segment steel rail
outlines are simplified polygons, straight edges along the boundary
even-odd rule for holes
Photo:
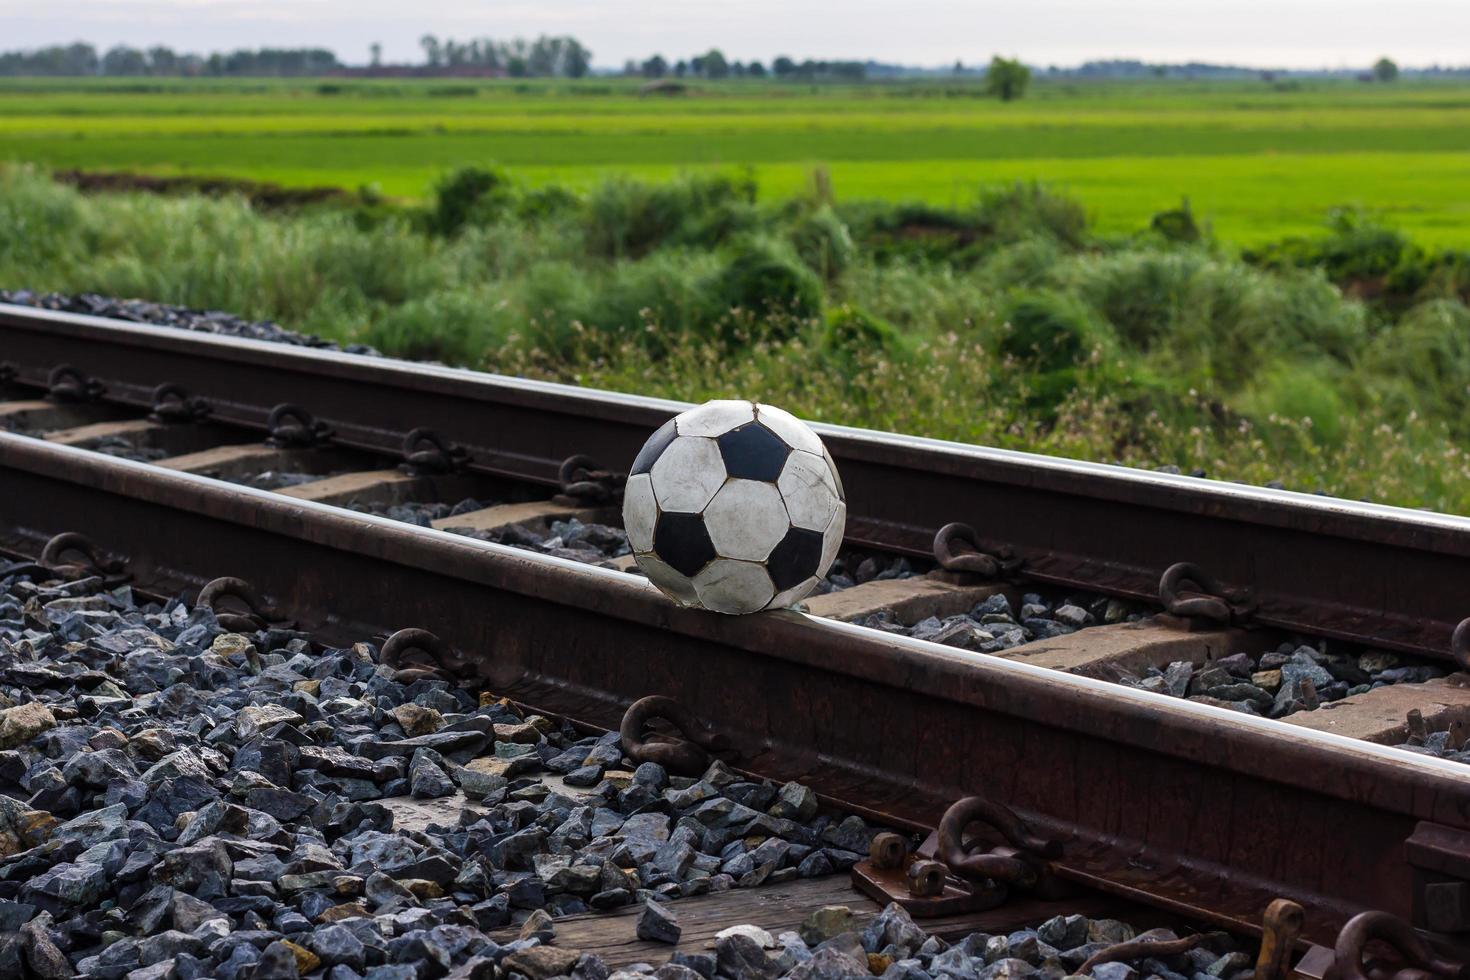
[[[1019,580],[1078,587],[1136,599],[1157,599],[1161,574],[1177,562],[1191,562],[1227,586],[1251,591],[1254,623],[1449,659],[1452,628],[1470,613],[1470,519],[1459,517],[829,425],[816,425],[839,465],[848,495],[851,541],[914,554],[926,554],[937,529],[955,520],[974,526],[983,550],[1008,551],[1020,560]],[[216,418],[261,429],[275,404],[297,402],[332,427],[341,444],[397,454],[408,431],[423,426],[469,451],[475,469],[551,484],[563,459],[585,453],[608,467],[625,466],[654,428],[687,404],[407,362],[135,324],[0,304],[0,362],[12,364],[22,384],[42,386],[53,367],[66,362],[105,384],[109,401],[145,407],[156,384],[173,382],[210,401]]]
[[[431,629],[465,657],[494,690],[583,723],[614,730],[627,704],[652,693],[672,696],[730,739],[735,765],[773,779],[801,779],[829,799],[908,825],[933,826],[953,799],[979,793],[1012,808],[1040,833],[1063,841],[1056,875],[1240,930],[1256,929],[1267,902],[1285,896],[1308,908],[1306,937],[1329,943],[1352,914],[1371,907],[1411,919],[1420,905],[1420,869],[1406,857],[1406,842],[1431,827],[1442,850],[1470,837],[1470,771],[1460,765],[1079,677],[789,612],[732,618],[678,608],[634,576],[10,434],[0,434],[0,545],[32,554],[51,533],[79,530],[103,548],[127,554],[138,586],[167,593],[225,574],[248,580],[303,627],[358,638],[413,626]]]

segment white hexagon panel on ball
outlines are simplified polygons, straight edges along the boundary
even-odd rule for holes
[[[844,492],[834,464],[815,431],[783,409],[743,400],[719,400],[706,403],[670,419],[649,438],[633,463],[625,489],[624,524],[637,563],[649,580],[676,603],[734,615],[790,606],[811,593],[835,560],[843,538],[846,513]]]

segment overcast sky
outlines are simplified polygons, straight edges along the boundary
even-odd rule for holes
[[[369,43],[381,42],[388,61],[420,59],[417,39],[426,32],[459,38],[571,33],[592,49],[596,66],[611,67],[657,52],[676,58],[718,46],[731,58],[767,60],[777,54],[937,65],[988,60],[993,52],[1019,56],[1030,63],[1067,65],[1090,59],[1117,57],[1173,62],[1195,60],[1272,67],[1360,67],[1386,53],[1405,65],[1470,64],[1470,0],[933,0],[510,0],[0,0],[0,50],[85,39],[101,46],[163,44],[196,51],[265,46],[326,46],[350,63],[366,60]]]

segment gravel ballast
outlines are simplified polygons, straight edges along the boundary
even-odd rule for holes
[[[1093,626],[1137,620],[1143,616],[1126,602],[1099,596],[1044,596],[1038,593],[1026,593],[1018,610],[1004,594],[995,594],[976,604],[969,612],[942,618],[933,615],[912,625],[902,624],[886,609],[857,621],[865,627],[983,653],[998,653],[1041,639],[1065,635]]]
[[[38,293],[23,289],[10,290],[0,289],[0,303],[28,306],[61,312],[83,314],[137,323],[322,349],[344,350],[350,353],[377,355],[377,351],[366,345],[354,344],[343,346],[315,336],[286,329],[270,321],[251,321],[223,311],[205,311],[135,299],[122,299],[91,293],[74,294]]]
[[[373,644],[322,649],[294,630],[225,633],[208,609],[137,603],[128,587],[104,590],[100,579],[66,583],[6,578],[0,589],[0,963],[24,962],[36,975],[142,980],[211,977],[232,980],[326,974],[334,980],[415,980],[478,960],[487,978],[509,956],[532,951],[539,939],[497,944],[486,934],[538,910],[553,916],[830,874],[858,861],[875,831],[859,818],[822,813],[808,787],[747,781],[718,762],[699,779],[671,776],[656,764],[631,765],[612,734],[592,737],[488,694],[379,663]],[[445,819],[409,829],[398,825],[403,804],[436,806]]]
[[[1184,661],[1171,663],[1164,668],[1149,667],[1143,675],[1124,672],[1117,677],[1120,684],[1272,718],[1282,718],[1301,711],[1328,709],[1342,699],[1398,683],[1421,683],[1447,675],[1446,668],[1382,650],[1339,651],[1324,643],[1316,645],[1293,639],[1264,654],[1237,653],[1200,665]]]

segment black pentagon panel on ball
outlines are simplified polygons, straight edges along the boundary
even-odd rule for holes
[[[750,423],[728,431],[717,438],[728,475],[732,478],[773,482],[779,477],[790,451],[790,447],[769,429],[758,423]]]
[[[630,475],[636,475],[649,472],[667,447],[676,439],[678,435],[674,419],[670,419],[649,438],[634,460]]]
[[[821,562],[823,539],[822,534],[815,531],[793,527],[771,552],[766,561],[767,570],[777,590],[782,591],[793,587],[816,574]]]
[[[654,554],[671,567],[688,577],[692,577],[716,557],[716,551],[700,514],[662,513],[655,527]]]

